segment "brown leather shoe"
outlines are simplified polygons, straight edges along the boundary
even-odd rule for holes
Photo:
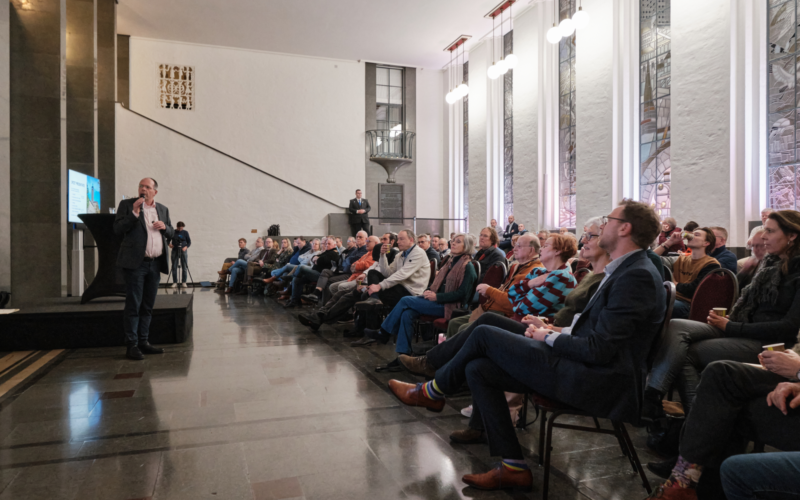
[[[689,488],[666,488],[662,485],[659,485],[646,499],[673,500],[697,500],[697,494],[695,489]]]
[[[471,444],[484,443],[485,439],[483,431],[477,430],[470,428],[455,431],[450,434],[450,441],[460,444]]]
[[[273,282],[278,278],[274,277],[271,277],[264,279],[263,282],[264,283],[268,284]]]
[[[422,384],[411,384],[392,379],[388,382],[388,386],[395,396],[403,403],[410,406],[416,406],[423,407],[432,412],[441,412],[445,404],[445,400],[432,400],[423,395]]]
[[[226,294],[231,294],[233,292],[233,288],[232,287],[228,287],[225,291]]]
[[[425,356],[414,357],[402,354],[398,358],[401,364],[410,372],[414,374],[432,378],[435,376],[436,370],[427,363],[427,357]]]
[[[532,474],[530,470],[518,471],[512,471],[502,466],[502,465],[484,474],[469,474],[462,477],[463,482],[477,489],[484,490],[517,489],[528,491],[532,490]]]
[[[291,294],[284,294],[280,296],[279,296],[277,300],[284,301],[284,300],[288,300],[291,298]]]

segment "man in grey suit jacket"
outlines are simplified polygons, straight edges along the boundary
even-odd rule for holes
[[[487,490],[515,487],[531,488],[532,476],[523,456],[508,410],[504,392],[524,393],[532,391],[589,412],[593,416],[638,423],[646,359],[665,316],[666,294],[661,277],[645,251],[660,232],[660,222],[651,208],[644,204],[626,200],[605,218],[600,244],[614,259],[605,269],[605,277],[584,310],[573,322],[568,332],[566,327],[559,333],[530,326],[523,336],[491,326],[478,326],[455,357],[437,371],[433,383],[413,385],[394,380],[389,382],[390,389],[405,404],[425,407],[432,411],[441,411],[444,406],[444,394],[454,394],[464,381],[468,383],[473,395],[473,413],[480,412],[481,419],[470,419],[482,428],[474,429],[468,442],[480,442],[484,433],[488,439],[491,455],[503,457],[503,465],[489,472],[464,476],[464,483]]]
[[[174,234],[167,207],[154,201],[159,186],[153,178],[143,178],[139,184],[139,198],[122,200],[119,205],[114,223],[114,233],[123,237],[116,265],[122,268],[126,285],[126,302],[124,312],[124,327],[127,350],[126,357],[135,360],[144,360],[143,354],[156,354],[165,352],[149,344],[148,339],[152,312],[160,280],[160,273],[168,274],[167,241],[171,240]]]
[[[357,236],[358,231],[364,230],[369,236],[369,218],[368,214],[371,208],[368,200],[362,197],[362,191],[359,189],[356,190],[356,198],[350,200],[348,209],[349,217],[349,224],[351,225],[353,236]]]

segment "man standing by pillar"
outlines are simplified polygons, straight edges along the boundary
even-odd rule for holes
[[[143,354],[158,354],[164,351],[149,344],[148,340],[152,311],[156,297],[161,273],[168,274],[168,264],[166,252],[167,240],[171,240],[174,235],[167,207],[155,202],[158,185],[153,178],[145,178],[140,181],[138,191],[139,197],[135,199],[127,199],[120,202],[114,223],[114,233],[123,237],[116,265],[122,268],[126,285],[126,302],[124,312],[124,327],[127,350],[126,357],[135,360],[144,360]]]
[[[351,226],[353,236],[356,236],[358,232],[362,230],[370,234],[369,225],[369,218],[368,214],[371,208],[368,200],[362,197],[362,191],[358,188],[356,191],[356,198],[350,200],[348,211],[349,211],[349,223]]]

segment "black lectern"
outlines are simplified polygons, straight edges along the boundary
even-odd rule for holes
[[[113,225],[116,214],[79,214],[78,216],[84,223],[86,227],[91,233],[96,243],[99,257],[98,271],[93,281],[85,291],[81,298],[81,304],[84,304],[95,298],[113,296],[125,296],[125,283],[121,268],[116,265],[117,258],[123,237],[114,234]]]

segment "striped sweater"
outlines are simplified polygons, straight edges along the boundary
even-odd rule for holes
[[[511,287],[508,293],[510,301],[514,304],[514,313],[518,316],[523,316],[528,314],[552,318],[556,312],[563,308],[566,297],[576,286],[577,282],[566,264],[550,273],[542,285],[533,289],[529,288],[529,281],[542,275],[549,274],[545,268],[534,268],[524,281]]]

